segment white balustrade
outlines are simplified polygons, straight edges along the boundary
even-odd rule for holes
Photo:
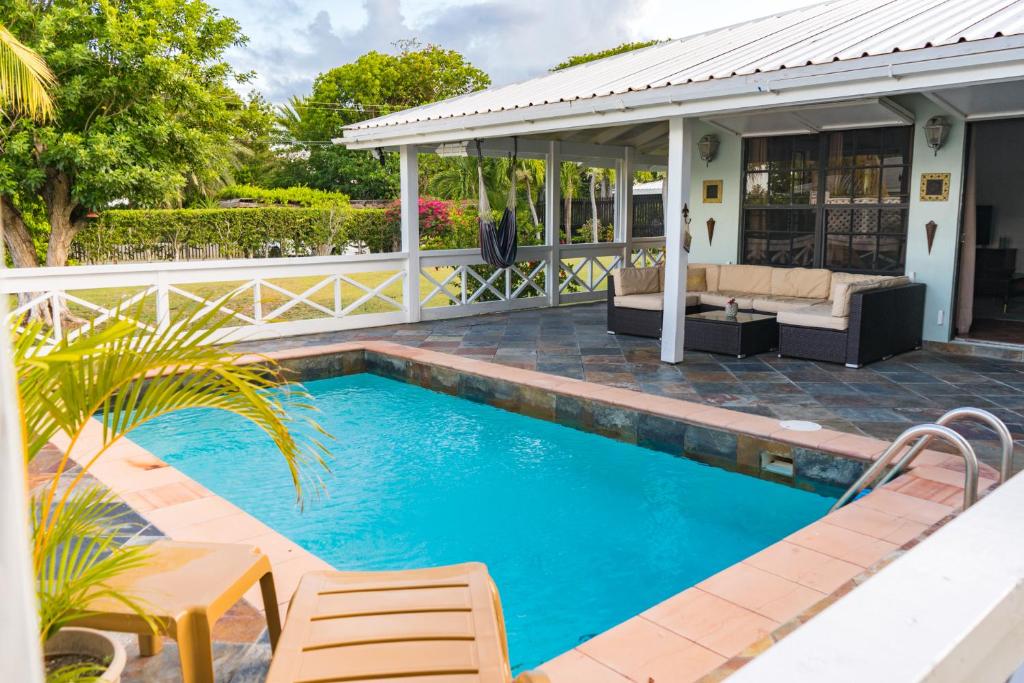
[[[554,265],[556,249],[551,246],[520,246],[516,263],[507,269],[487,266],[476,249],[419,252],[418,272],[420,297],[411,312],[404,296],[411,263],[406,253],[162,263],[142,263],[54,268],[8,269],[0,273],[0,294],[13,300],[8,319],[23,320],[34,310],[69,311],[73,317],[46,315],[55,323],[41,331],[48,343],[80,334],[82,320],[99,325],[114,319],[126,321],[149,333],[179,322],[184,315],[218,306],[232,320],[223,330],[225,341],[260,339],[397,324],[417,319],[432,320],[549,305],[548,278],[555,277],[561,303],[603,300],[610,272],[623,262],[625,243],[559,245],[557,269]],[[632,243],[631,264],[658,263],[662,241],[638,240]]]

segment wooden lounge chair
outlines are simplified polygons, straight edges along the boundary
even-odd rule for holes
[[[290,602],[287,618],[266,679],[267,683],[306,683],[335,681],[386,682],[403,681],[425,681],[451,683],[513,683],[500,601],[496,588],[483,563],[469,563],[427,569],[375,572],[314,572],[304,576]],[[548,683],[545,675],[525,672],[516,677],[515,683]]]

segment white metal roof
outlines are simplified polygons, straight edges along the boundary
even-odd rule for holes
[[[523,82],[485,90],[353,124],[345,129],[357,135],[423,122],[615,96],[673,86],[699,83],[795,68],[1024,34],[1024,0],[832,0],[832,1],[723,28],[588,63]]]

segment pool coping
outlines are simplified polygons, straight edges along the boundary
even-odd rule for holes
[[[963,467],[957,455],[925,450],[912,469],[881,488],[564,653],[541,666],[554,683],[585,680],[595,682],[721,680],[868,578],[954,516],[961,506]],[[406,373],[419,384],[430,387],[429,371],[455,373],[515,387],[535,405],[551,406],[551,414],[533,416],[554,420],[554,401],[562,396],[711,429],[729,430],[755,449],[772,442],[868,464],[889,445],[877,439],[830,430],[802,432],[785,429],[775,419],[477,360],[383,341],[360,341],[245,355],[238,363],[279,363],[288,372],[313,361],[338,375],[368,369],[385,375]],[[280,606],[284,609],[302,574],[331,566],[131,441],[122,438],[89,471],[170,538],[177,540],[244,543],[258,546],[272,561]],[[79,440],[84,453],[100,439],[100,425],[94,419]],[[983,464],[980,481],[983,492],[995,485],[996,472]],[[258,589],[245,594],[247,601],[262,610]],[[376,362],[385,361],[385,367],[367,367],[367,353]],[[66,437],[57,437],[56,445],[67,446]]]

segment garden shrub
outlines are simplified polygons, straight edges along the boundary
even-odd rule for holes
[[[340,208],[290,208],[278,207],[223,209],[112,210],[104,212],[95,223],[76,236],[72,251],[73,258],[81,262],[98,263],[145,259],[158,260],[175,260],[192,258],[221,258],[324,255],[341,252],[349,243],[362,242],[373,252],[397,251],[399,234],[392,231],[381,209],[356,209],[345,206]]]
[[[284,188],[265,188],[249,185],[232,185],[223,189],[215,195],[217,199],[252,199],[263,204],[287,206],[296,206],[308,208],[323,208],[343,206],[350,206],[349,198],[345,193],[319,190],[301,186]]]

